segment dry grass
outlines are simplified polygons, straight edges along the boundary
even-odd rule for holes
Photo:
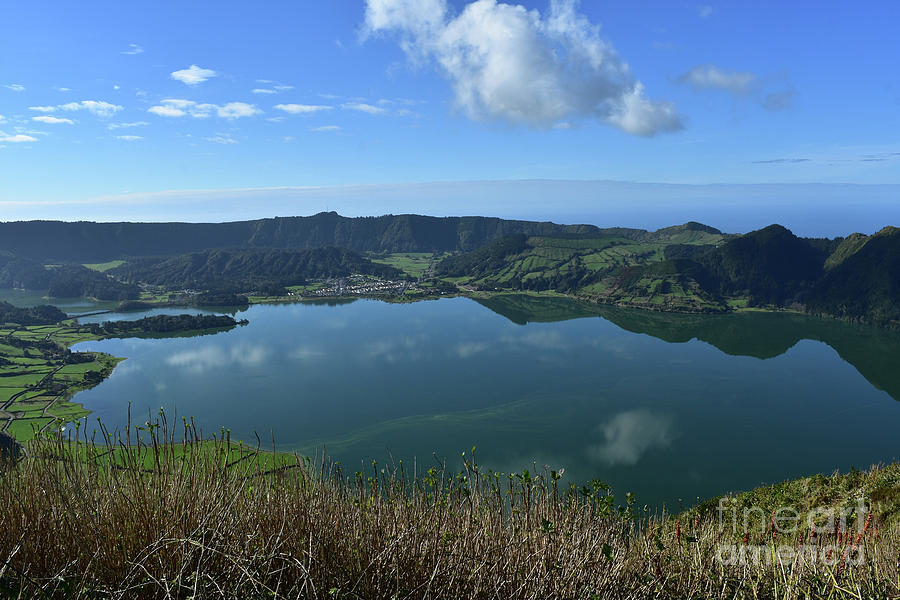
[[[601,484],[578,489],[561,485],[560,474],[551,471],[504,476],[482,471],[470,461],[461,473],[372,466],[367,472],[347,476],[324,461],[317,464],[237,449],[226,439],[202,443],[189,423],[184,425],[185,442],[175,442],[163,425],[142,428],[146,443],[126,445],[110,436],[99,446],[60,437],[34,440],[28,459],[3,467],[0,489],[0,594],[12,597],[155,598],[531,598],[883,598],[900,596],[900,532],[896,526],[871,522],[864,535],[823,535],[810,542],[808,530],[778,537],[773,543],[795,547],[810,543],[824,552],[833,544],[832,559],[725,566],[716,558],[720,544],[742,544],[745,536],[722,530],[713,516],[651,517],[631,514],[630,506],[619,507]],[[750,544],[773,544],[770,530],[746,537]],[[866,552],[863,564],[853,564],[854,549]]]

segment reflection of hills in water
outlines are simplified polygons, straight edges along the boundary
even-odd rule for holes
[[[763,359],[779,356],[804,339],[820,341],[830,346],[846,361],[852,365],[875,387],[885,391],[895,399],[900,401],[900,333],[868,326],[799,315],[779,313],[745,313],[725,315],[697,315],[657,312],[589,304],[566,298],[540,297],[520,295],[506,295],[476,300],[484,306],[518,324],[533,322],[551,322],[597,316],[603,318],[628,331],[650,335],[670,343],[683,343],[695,338],[710,344],[729,355],[751,356]]]

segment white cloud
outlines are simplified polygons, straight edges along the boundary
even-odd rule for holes
[[[434,61],[453,87],[457,105],[471,118],[500,120],[544,129],[566,119],[595,119],[637,135],[647,136],[680,129],[682,122],[673,104],[644,98],[644,88],[610,44],[601,38],[599,27],[577,12],[575,0],[551,0],[547,14],[494,0],[477,0],[466,5],[457,16],[450,14],[446,0],[367,0],[365,34],[392,33],[399,35],[401,47],[412,61],[422,63]]]
[[[187,114],[187,112],[173,105],[167,104],[163,101],[164,104],[153,106],[148,108],[148,112],[165,117],[181,117]]]
[[[120,135],[115,137],[118,138],[116,139],[127,141],[133,141],[142,140],[143,138],[142,136],[132,135]]]
[[[290,85],[277,85],[273,86],[275,90],[280,91],[286,91],[294,89],[294,86]]]
[[[189,115],[194,118],[207,118],[214,115],[222,118],[231,119],[251,116],[263,113],[255,105],[239,102],[231,102],[221,105],[206,103],[197,103],[191,100],[179,99],[165,99],[160,101],[159,105],[151,106],[147,111],[159,116],[176,118]]]
[[[196,65],[192,65],[186,69],[174,71],[170,74],[171,78],[192,86],[207,81],[208,79],[217,76],[214,70],[202,68]]]
[[[275,94],[279,93],[277,91],[273,89],[263,88],[257,88],[252,90],[252,93],[257,94]]]
[[[2,123],[6,120],[4,116],[2,115],[0,115],[0,123]]]
[[[238,144],[238,141],[234,139],[228,134],[218,134],[215,136],[206,138],[207,141],[224,145],[229,145]]]
[[[55,112],[58,108],[54,106],[30,106],[29,110],[40,112]]]
[[[99,117],[109,117],[113,115],[117,112],[123,110],[124,107],[103,101],[85,100],[78,102],[73,102],[61,105],[57,108],[68,111],[74,111],[85,110]]]
[[[62,118],[46,115],[32,117],[31,120],[48,124],[73,124],[73,120],[66,118]]]
[[[342,104],[341,108],[348,110],[352,110],[366,113],[372,115],[382,115],[387,113],[386,109],[381,107],[363,103],[352,102]]]
[[[15,92],[21,92],[27,89],[23,86],[19,84],[8,84],[3,87],[5,87]]]
[[[323,111],[331,110],[332,106],[318,105],[290,104],[279,104],[274,106],[274,108],[291,114],[310,114]]]
[[[121,54],[130,55],[134,55],[139,54],[144,52],[144,49],[140,45],[131,43],[133,44],[129,44],[129,49],[121,52]]]
[[[230,119],[254,116],[263,112],[254,106],[254,105],[242,102],[230,102],[222,106],[217,107],[217,113],[219,117]]]
[[[71,91],[71,88],[65,87],[54,87],[54,91],[55,90],[59,92],[67,92]]]
[[[4,132],[0,131],[0,142],[19,143],[30,142],[34,142],[38,139],[29,135],[21,134],[7,134]]]
[[[334,125],[327,125],[321,126],[311,128],[310,131],[317,132],[333,132],[342,130],[339,126]]]
[[[647,99],[643,94],[643,85],[639,81],[632,90],[626,93],[612,104],[611,113],[607,118],[610,123],[631,134],[642,136],[651,136],[661,131],[669,131],[673,123],[682,123],[673,103],[665,102],[654,102]]]
[[[138,121],[136,122],[110,123],[107,127],[109,130],[124,129],[136,127],[149,125],[149,123],[144,121]]]
[[[710,64],[696,66],[676,79],[678,83],[685,84],[696,90],[719,90],[728,92],[738,95],[746,95],[752,93],[759,83],[758,77],[750,72],[746,72],[725,70]]]
[[[713,6],[707,5],[702,5],[698,7],[698,17],[705,19],[709,17],[713,14],[714,10]]]

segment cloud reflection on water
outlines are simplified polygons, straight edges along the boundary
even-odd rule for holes
[[[208,345],[196,349],[177,352],[165,359],[166,364],[183,369],[196,374],[204,373],[211,370],[232,366],[251,367],[260,365],[266,361],[270,354],[269,350],[261,345],[240,344],[227,348],[216,345]]]
[[[656,414],[643,409],[620,412],[607,422],[597,428],[603,434],[604,440],[601,444],[590,445],[587,449],[587,453],[590,458],[609,466],[632,466],[638,463],[647,452],[653,449],[662,449],[668,447],[677,435],[672,417],[667,415]]]

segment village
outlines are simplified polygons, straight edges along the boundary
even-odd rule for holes
[[[323,281],[322,286],[316,289],[304,291],[295,291],[289,292],[289,296],[304,297],[329,297],[352,296],[399,296],[410,290],[418,289],[415,283],[403,280],[389,280],[363,275],[353,275],[346,277]]]

